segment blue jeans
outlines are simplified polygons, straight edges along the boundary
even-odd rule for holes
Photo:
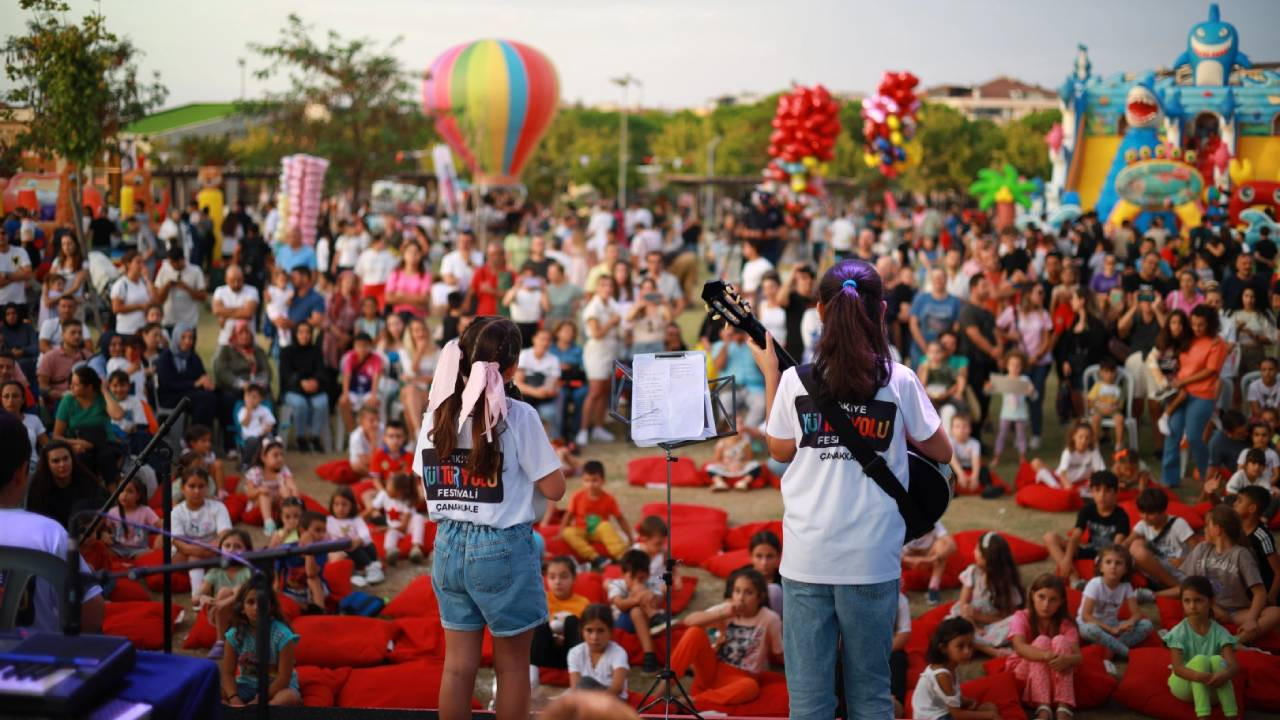
[[[553,429],[553,439],[560,439],[566,435],[572,437],[581,426],[582,407],[588,394],[589,387],[585,384],[580,387],[565,387],[561,389],[558,401],[560,421]]]
[[[1026,371],[1036,391],[1036,396],[1028,400],[1029,406],[1031,433],[1034,438],[1042,435],[1045,389],[1048,375],[1053,365],[1052,363],[1041,365],[1033,366]]]
[[[1169,418],[1170,433],[1164,443],[1162,461],[1162,483],[1168,487],[1178,487],[1181,479],[1180,456],[1180,443],[1185,431],[1187,436],[1191,456],[1202,478],[1206,477],[1209,455],[1208,448],[1203,438],[1203,431],[1211,419],[1215,408],[1215,399],[1204,399],[1189,395],[1186,400]]]
[[[835,628],[843,642],[843,675],[846,703],[852,718],[893,718],[890,669],[893,629],[897,611],[899,579],[868,585],[828,585],[804,583],[783,577],[783,584],[786,621],[783,626],[784,650],[787,666],[786,678],[790,700],[790,717],[828,720],[834,716],[836,708],[835,674],[837,645],[830,631]]]
[[[284,400],[285,404],[291,409],[294,426],[299,437],[319,438],[328,437],[327,426],[329,419],[329,401],[326,393],[322,392],[307,396],[291,391],[285,393]]]
[[[1128,657],[1129,650],[1143,641],[1154,629],[1152,622],[1146,618],[1141,618],[1132,628],[1118,636],[1109,633],[1098,625],[1091,623],[1080,623],[1078,629],[1080,637],[1093,643],[1104,645],[1116,655],[1122,658]]]

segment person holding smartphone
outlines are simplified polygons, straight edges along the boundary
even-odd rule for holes
[[[671,308],[662,293],[658,290],[656,281],[651,277],[646,277],[640,284],[636,300],[627,314],[627,323],[632,327],[632,355],[663,352],[666,329],[672,318]]]
[[[537,331],[545,313],[550,309],[550,300],[547,292],[546,281],[537,275],[535,265],[527,260],[521,267],[520,275],[504,297],[503,304],[509,308],[511,318],[520,330],[522,339],[522,348],[531,347],[534,335]]]

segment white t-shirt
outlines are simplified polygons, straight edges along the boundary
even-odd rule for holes
[[[226,506],[218,500],[206,499],[201,507],[194,510],[190,509],[185,501],[174,506],[171,515],[173,534],[181,537],[202,540],[210,538],[232,526]]]
[[[909,600],[906,595],[900,592],[898,600],[898,609],[895,624],[894,634],[910,633],[912,628],[912,619]]]
[[[148,413],[139,394],[127,395],[123,400],[117,401],[123,412],[121,419],[112,419],[111,423],[125,433],[130,433],[136,430],[145,432],[149,427]]]
[[[165,325],[173,325],[184,323],[194,326],[199,324],[200,304],[185,290],[178,287],[170,291],[163,304]],[[154,283],[158,290],[179,279],[189,287],[201,291],[205,289],[205,279],[203,273],[198,267],[188,264],[180,271],[175,270],[168,260],[164,260],[158,271]]]
[[[626,651],[616,642],[611,641],[595,666],[591,666],[590,651],[585,641],[570,648],[566,659],[568,672],[577,673],[584,678],[589,677],[607,688],[612,685],[614,669],[630,670]],[[627,698],[627,683],[625,679],[619,697],[624,700]]]
[[[8,249],[0,253],[0,273],[7,274],[24,269],[30,268],[30,260],[27,251],[19,246],[11,245]],[[17,282],[12,282],[0,287],[0,305],[20,303],[26,303],[26,280]]]
[[[1280,407],[1280,380],[1270,387],[1266,386],[1261,378],[1252,381],[1247,388],[1247,402],[1252,403],[1258,403],[1261,408],[1273,408]]]
[[[542,293],[540,289],[534,288],[527,288],[522,286],[516,290],[512,304],[509,306],[510,318],[513,322],[526,324],[539,322],[542,318],[543,313],[542,302]]]
[[[1118,623],[1118,612],[1121,606],[1135,593],[1131,583],[1121,581],[1114,589],[1107,586],[1102,577],[1094,577],[1088,581],[1083,591],[1083,598],[1094,600],[1093,611],[1094,618],[1107,625],[1114,625]],[[1077,623],[1085,623],[1083,600],[1077,614]]]
[[[598,296],[593,296],[582,312],[582,322],[585,333],[589,320],[594,318],[603,328],[616,315],[622,314],[619,304],[611,298],[603,300]],[[619,325],[614,325],[602,338],[597,339],[587,336],[585,342],[600,341],[617,341],[619,330]]]
[[[365,521],[358,516],[350,518],[336,518],[331,515],[326,518],[326,534],[328,538],[337,540],[346,539],[359,539],[365,544],[372,544],[371,534]]]
[[[410,520],[415,513],[415,504],[405,500],[391,497],[385,490],[380,490],[371,502],[373,508],[383,511],[386,517],[388,529],[403,531],[408,528]]]
[[[906,527],[894,500],[863,474],[861,467],[841,444],[836,433],[821,433],[821,416],[799,380],[794,367],[784,371],[766,427],[768,436],[796,442],[797,453],[780,481],[784,505],[783,538],[786,549],[779,572],[786,578],[816,584],[871,584],[897,579],[901,572],[900,557]],[[847,406],[854,414],[855,428],[865,421],[872,431],[868,444],[883,456],[890,470],[905,486],[909,483],[906,437],[922,443],[936,432],[941,423],[915,372],[895,362],[889,381],[870,401]]]
[[[483,255],[478,251],[472,251],[468,260],[460,250],[454,250],[444,255],[441,261],[440,270],[442,275],[452,275],[456,280],[458,288],[468,288],[476,268],[483,264]]]
[[[765,275],[776,268],[767,258],[761,257],[755,259],[747,262],[742,266],[742,279],[741,288],[742,292],[754,295],[757,291]]]
[[[26,548],[46,552],[56,557],[60,563],[66,561],[68,532],[54,520],[37,514],[14,508],[0,509],[0,545]],[[61,632],[61,624],[58,610],[60,591],[44,580],[37,578],[35,586],[35,596],[31,604],[34,609],[34,619],[31,629],[46,632]],[[88,584],[84,591],[83,600],[89,600],[101,595],[101,588],[94,584]],[[81,557],[78,570],[82,573],[88,573],[92,570]]]
[[[598,209],[590,218],[585,233],[588,239],[587,248],[595,253],[597,257],[602,256],[605,248],[609,242],[614,220],[612,214]]]
[[[122,276],[111,286],[110,295],[111,299],[120,299],[127,305],[149,304],[151,300],[151,294],[145,281],[140,278],[137,282],[132,281],[126,276]],[[137,333],[145,323],[145,309],[141,309],[115,315],[115,327],[118,334],[132,335]]]
[[[829,228],[831,246],[834,251],[851,252],[853,241],[856,231],[853,223],[849,218],[841,217],[831,222]]]
[[[362,429],[358,427],[350,433],[348,441],[348,462],[354,465],[360,457],[366,457],[366,463],[371,456],[374,449],[374,444],[367,439]]]
[[[340,235],[335,242],[336,260],[337,268],[354,269],[360,255],[368,245],[368,235]]]
[[[264,405],[260,405],[250,411],[246,406],[240,409],[238,419],[241,430],[241,436],[246,439],[250,438],[261,437],[274,427],[276,421],[272,412]]]
[[[1154,548],[1163,558],[1174,559],[1182,557],[1189,551],[1188,541],[1194,536],[1194,532],[1187,521],[1180,517],[1170,515],[1167,519],[1168,530]],[[1143,520],[1140,520],[1133,526],[1133,532],[1142,537],[1150,546],[1161,533]]]
[[[1091,477],[1093,472],[1101,471],[1106,469],[1106,464],[1097,448],[1083,453],[1076,452],[1068,448],[1064,448],[1060,457],[1060,461],[1056,471],[1057,475],[1068,483],[1072,484],[1086,481]]]
[[[1265,489],[1271,490],[1270,473],[1266,472],[1260,475],[1256,481],[1251,481],[1243,469],[1234,472],[1228,481],[1225,489],[1226,493],[1234,495],[1239,493],[1245,488],[1252,485],[1256,485]]]
[[[375,285],[384,285],[392,271],[397,267],[399,261],[395,254],[385,248],[379,249],[367,248],[360,253],[355,268],[355,272],[364,286]]]
[[[541,358],[537,357],[533,348],[525,348],[519,355],[517,367],[526,373],[526,384],[531,380],[530,375],[539,374],[543,375],[543,380],[534,386],[539,387],[549,380],[559,378],[561,373],[560,363],[556,356],[549,351],[543,354]]]
[[[560,461],[545,432],[536,410],[525,402],[508,399],[508,410],[504,428],[498,436],[501,450],[500,476],[490,479],[477,479],[467,476],[463,468],[469,461],[472,418],[467,418],[459,426],[458,446],[450,458],[438,458],[430,436],[432,425],[424,422],[419,434],[413,464],[413,472],[423,479],[430,520],[453,519],[501,529],[535,521],[545,510],[545,497],[536,490],[534,483],[560,468]]]
[[[945,717],[951,717],[952,707],[960,707],[963,699],[961,695],[960,685],[953,674],[952,681],[953,692],[949,695],[943,692],[938,681],[938,674],[952,674],[944,667],[936,668],[928,664],[920,676],[912,696],[913,717],[917,720],[935,720]]]
[[[976,457],[981,458],[981,446],[976,438],[971,437],[963,443],[952,440],[954,454],[959,465],[966,470],[973,470],[973,459]]]
[[[62,322],[59,316],[55,315],[42,322],[39,329],[38,339],[47,341],[52,347],[56,347],[62,344]]]
[[[39,452],[37,448],[37,438],[46,433],[46,428],[38,415],[28,413],[24,413],[22,417],[23,423],[27,430],[31,450],[29,470],[33,472],[38,462]]]
[[[229,310],[243,308],[251,303],[258,304],[260,295],[255,287],[245,284],[238,293],[226,285],[216,288],[213,294],[213,301],[221,303],[224,308]],[[233,325],[231,320],[223,323],[218,336],[218,345],[224,345],[228,344]],[[253,328],[254,322],[248,325]]]
[[[643,259],[647,257],[648,253],[655,251],[661,251],[663,248],[663,237],[661,232],[655,229],[649,228],[636,233],[631,242],[630,249],[631,257]]]

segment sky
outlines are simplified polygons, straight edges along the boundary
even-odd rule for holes
[[[1168,67],[1184,48],[1190,26],[1207,18],[1208,1],[1195,0],[773,0],[308,0],[304,3],[273,0],[220,0],[203,3],[167,0],[69,0],[75,18],[96,7],[106,15],[109,29],[131,38],[145,53],[140,64],[146,75],[157,69],[169,91],[166,107],[192,102],[233,100],[240,96],[241,73],[236,59],[247,60],[247,96],[282,87],[284,80],[258,81],[251,72],[263,64],[247,45],[274,41],[292,9],[315,28],[313,38],[332,28],[344,37],[365,37],[384,47],[399,36],[393,51],[412,72],[425,69],[438,54],[455,44],[485,37],[517,39],[543,51],[558,69],[562,101],[616,105],[622,93],[609,79],[630,73],[643,84],[631,90],[633,104],[665,108],[696,107],[724,94],[777,91],[790,85],[822,83],[835,92],[872,92],[884,70],[911,70],[926,85],[979,83],[1002,74],[1053,88],[1070,72],[1078,43],[1087,45],[1095,74]],[[1222,0],[1222,18],[1237,25],[1242,49],[1256,61],[1280,61],[1280,44],[1261,33],[1280,27],[1280,0]],[[15,0],[4,0],[0,10],[0,35],[20,29],[24,17]]]

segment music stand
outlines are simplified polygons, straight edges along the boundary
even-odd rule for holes
[[[671,590],[674,579],[675,560],[670,547],[670,540],[674,533],[672,521],[672,466],[677,459],[672,455],[675,449],[737,435],[737,410],[735,376],[722,376],[708,381],[711,398],[712,416],[716,434],[708,438],[656,444],[665,451],[666,481],[665,485],[668,543],[663,574],[665,611],[668,620],[664,631],[665,647],[663,666],[642,698],[636,712],[642,714],[660,704],[664,705],[664,717],[671,717],[673,705],[679,715],[686,715],[701,719],[688,692],[671,668],[673,612],[671,602]],[[631,424],[629,409],[623,413],[623,406],[630,403],[629,392],[633,382],[632,368],[620,361],[615,361],[615,370],[609,410],[610,416],[629,428]],[[658,353],[656,357],[682,357],[684,352]],[[667,683],[660,695],[654,694],[663,682]],[[727,392],[728,408],[723,397]]]

